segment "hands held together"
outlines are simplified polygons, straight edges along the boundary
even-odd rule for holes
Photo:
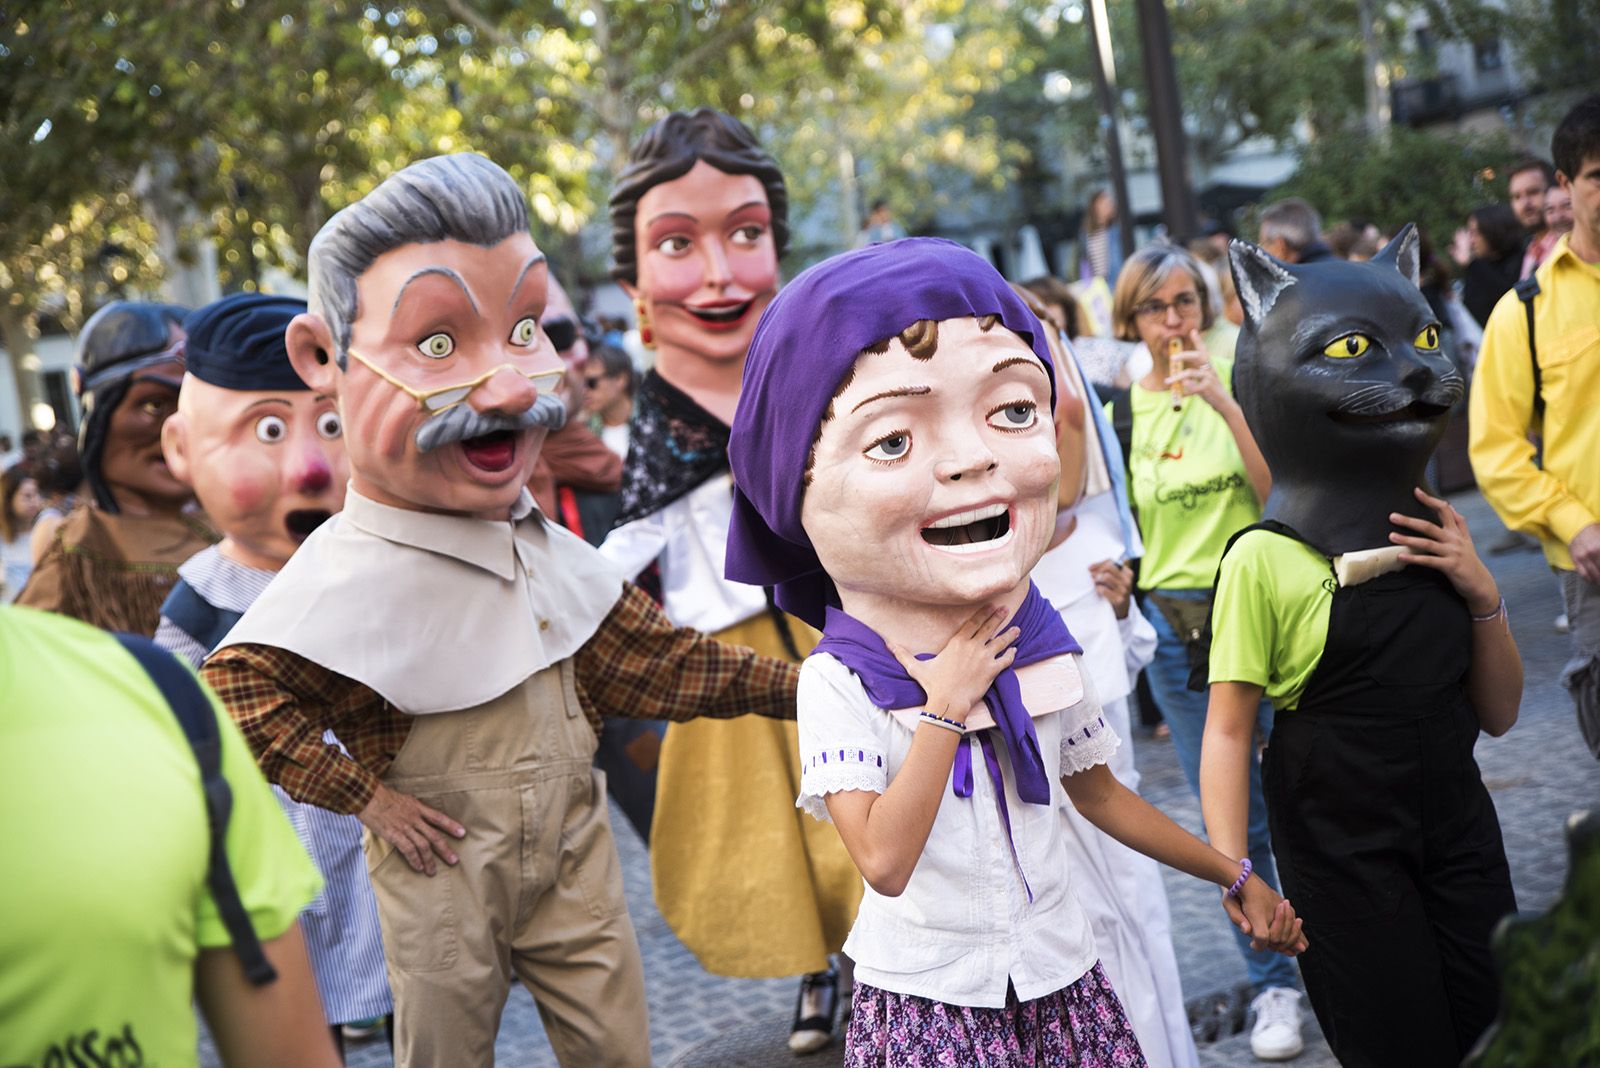
[[[1251,949],[1268,949],[1290,956],[1296,956],[1309,946],[1302,929],[1303,921],[1297,917],[1291,903],[1258,876],[1252,874],[1245,880],[1237,899],[1224,890],[1222,903],[1231,921],[1250,938]]]

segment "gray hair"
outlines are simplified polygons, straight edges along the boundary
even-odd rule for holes
[[[1126,261],[1119,273],[1113,297],[1113,334],[1118,340],[1137,341],[1141,339],[1136,320],[1138,306],[1152,298],[1178,270],[1186,273],[1193,282],[1200,300],[1202,316],[1200,328],[1202,332],[1210,329],[1215,318],[1207,279],[1198,260],[1184,248],[1170,243],[1156,242],[1142,248]]]
[[[308,257],[309,307],[327,323],[335,343],[338,366],[344,370],[354,320],[359,316],[357,283],[361,275],[383,254],[403,246],[453,240],[489,247],[530,228],[524,192],[504,169],[481,155],[463,153],[423,159],[390,176],[368,195],[338,212],[322,227],[311,244]]]
[[[1298,198],[1289,198],[1270,205],[1263,209],[1260,216],[1260,239],[1264,243],[1279,237],[1283,239],[1291,250],[1299,253],[1320,239],[1322,223],[1319,213],[1305,200]]]

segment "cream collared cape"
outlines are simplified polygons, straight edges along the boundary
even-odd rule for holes
[[[622,576],[588,543],[542,518],[525,490],[514,507],[511,521],[493,521],[399,509],[375,502],[350,488],[345,507],[308,538],[218,648],[250,643],[282,648],[370,688],[405,714],[422,715],[471,708],[499,697],[535,673],[572,655],[591,637],[622,595]]]

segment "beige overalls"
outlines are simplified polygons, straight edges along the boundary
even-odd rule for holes
[[[466,711],[418,716],[383,783],[446,813],[468,830],[454,846],[460,858],[456,867],[440,864],[433,878],[413,870],[397,850],[368,831],[366,839],[368,863],[382,918],[383,942],[396,1008],[395,1061],[398,1068],[468,1068],[492,1065],[500,1016],[514,976],[533,996],[559,1063],[570,1068],[645,1068],[649,1063],[646,1003],[639,947],[626,909],[618,857],[609,823],[603,776],[590,765],[598,741],[576,698],[573,663],[569,658],[536,673],[501,697]]]

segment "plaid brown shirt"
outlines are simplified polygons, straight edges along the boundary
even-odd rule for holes
[[[408,735],[412,718],[363,685],[278,647],[240,644],[223,649],[205,663],[202,673],[242,730],[266,777],[298,800],[345,814],[363,810]],[[729,718],[750,713],[793,720],[798,666],[673,626],[656,603],[632,584],[625,584],[621,599],[574,658],[577,692],[583,711],[598,734],[603,716],[683,721],[698,716]],[[349,751],[350,757],[321,739],[331,729]]]

